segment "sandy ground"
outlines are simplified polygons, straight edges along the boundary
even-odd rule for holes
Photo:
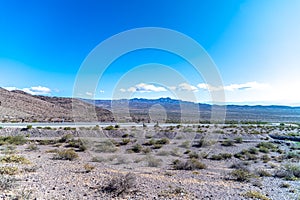
[[[11,188],[0,188],[0,199],[231,199],[249,199],[247,193],[256,192],[262,195],[261,199],[265,198],[274,200],[291,199],[296,199],[300,197],[299,179],[293,181],[275,177],[276,172],[286,163],[298,164],[300,159],[278,159],[291,150],[300,156],[299,149],[295,148],[299,143],[283,142],[279,143],[269,138],[267,134],[298,132],[299,128],[259,127],[222,127],[217,125],[201,126],[155,128],[151,127],[122,127],[111,130],[105,130],[96,127],[92,130],[84,128],[73,130],[53,130],[35,129],[23,130],[10,128],[0,130],[1,135],[26,135],[29,140],[26,144],[10,147],[13,145],[2,145],[0,157],[15,155],[23,156],[29,160],[31,164],[22,164],[1,162],[0,167],[13,166],[18,168],[16,175],[3,175],[6,177],[15,178]],[[235,154],[255,146],[262,142],[270,142],[277,146],[277,150],[266,153],[258,152],[256,160],[249,160],[243,161],[233,156]],[[172,162],[177,159],[184,161],[189,160],[190,155],[187,151],[193,152],[198,155],[198,161],[206,165],[206,169],[175,170]],[[230,174],[233,170],[230,165],[247,161],[247,167],[253,175],[246,181],[238,181]],[[57,153],[54,151],[73,148],[79,157],[71,161],[54,159]],[[67,134],[75,136],[61,142],[54,141],[54,144],[41,145],[39,140],[57,140]],[[67,147],[71,140],[81,140],[87,149],[82,151],[75,147]],[[228,160],[211,160],[212,156],[221,153],[227,153],[232,155]],[[168,143],[155,146],[149,145],[150,141],[157,141],[162,138],[168,138]],[[236,138],[242,138],[242,142],[227,146],[221,145],[229,140],[234,142]],[[261,169],[270,173],[270,177],[261,177],[256,173]],[[201,139],[207,144],[201,147],[192,145]],[[137,153],[131,151],[138,143],[142,151]],[[268,154],[269,161],[264,163],[261,157]],[[111,189],[117,181],[117,189]],[[13,149],[10,153],[7,149]],[[123,185],[126,190],[122,191]],[[278,149],[283,151],[278,153]]]

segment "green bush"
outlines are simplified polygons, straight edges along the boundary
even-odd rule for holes
[[[26,143],[27,141],[27,140],[24,136],[20,135],[15,135],[17,136],[0,136],[0,145],[12,144],[13,145],[22,145]]]
[[[257,169],[256,172],[257,175],[261,177],[270,177],[273,175],[271,173],[263,169]]]
[[[29,146],[25,149],[28,151],[35,151],[39,149],[37,145],[35,144],[29,144]]]
[[[105,126],[104,130],[109,130],[107,131],[114,130],[114,126],[111,125],[106,127]]]
[[[240,182],[244,182],[249,181],[252,176],[250,172],[248,170],[244,169],[237,169],[233,170],[231,173],[230,171],[230,176],[235,180]]]
[[[200,162],[196,159],[190,159],[186,161],[178,160],[178,159],[174,161],[173,161],[172,165],[175,170],[192,170],[201,169],[205,169],[207,168],[206,165]]]
[[[27,125],[27,129],[32,129],[33,126],[31,125]]]
[[[230,146],[234,146],[234,141],[230,140],[226,139],[228,140],[224,140],[221,144],[222,146],[226,146],[226,147]]]
[[[217,155],[212,155],[210,159],[213,160],[224,160],[232,158],[232,154],[228,153],[221,153]]]
[[[243,143],[243,138],[241,137],[238,137],[234,138],[235,143]]]
[[[142,145],[138,144],[134,144],[136,145],[133,145],[131,149],[129,149],[135,153],[140,153],[141,152],[143,148]]]
[[[71,161],[77,159],[79,157],[77,153],[72,149],[68,149],[64,150],[61,150],[56,153],[53,158],[54,159],[63,160],[67,160]]]
[[[266,200],[272,200],[269,198],[257,191],[249,191],[244,194],[243,195],[244,197],[253,199]]]
[[[1,166],[0,169],[0,174],[3,175],[16,175],[18,172],[19,171],[17,167],[9,166]]]
[[[105,140],[107,141],[103,141],[95,145],[94,150],[95,152],[104,153],[112,153],[117,151],[118,149],[114,143],[110,140]]]
[[[295,179],[300,178],[300,165],[292,164],[287,164],[282,167],[282,168],[275,172],[275,177],[281,178],[285,178],[287,180],[297,180]]]
[[[277,146],[270,142],[262,142],[258,144],[257,145],[258,148],[262,148],[271,149],[269,150],[273,149],[277,149]]]
[[[73,134],[67,134],[63,136],[58,140],[58,142],[63,143],[68,142],[74,138]]]
[[[199,158],[199,154],[195,152],[191,152],[188,154],[190,159],[194,159],[192,158],[197,159]]]
[[[189,149],[191,145],[189,141],[184,141],[184,143],[183,141],[181,145],[179,145],[179,147],[188,149],[188,147]]]
[[[26,164],[30,164],[31,162],[29,160],[22,156],[16,155],[9,155],[5,156],[0,159],[2,161],[0,162],[11,163]]]

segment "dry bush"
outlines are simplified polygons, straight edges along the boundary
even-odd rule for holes
[[[125,175],[119,175],[115,177],[114,177],[110,180],[109,181],[106,186],[102,187],[102,191],[105,192],[114,194],[116,196],[120,196],[124,194],[129,193],[132,189],[136,187],[137,182],[136,181],[136,175],[133,173],[129,173]]]
[[[53,158],[53,159],[62,160],[67,160],[71,161],[77,159],[79,157],[77,153],[72,149],[68,149],[64,150],[61,150],[56,153]]]

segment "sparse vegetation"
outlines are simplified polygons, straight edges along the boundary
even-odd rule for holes
[[[295,179],[300,178],[300,165],[292,164],[286,164],[282,166],[281,169],[280,169],[275,172],[275,177],[287,179],[285,180],[297,180]]]
[[[221,145],[224,146],[229,147],[230,146],[234,146],[234,144],[235,142],[231,140],[227,139],[223,141],[222,141]]]
[[[271,199],[257,191],[249,191],[247,192],[243,195],[243,196],[247,198],[257,199],[264,200],[271,200]]]
[[[63,149],[65,150],[60,150],[54,155],[53,159],[62,160],[67,160],[71,161],[77,159],[79,157],[77,153],[72,149]]]
[[[17,167],[11,166],[1,166],[0,169],[0,174],[3,175],[16,175],[19,171]]]
[[[136,184],[136,178],[135,174],[131,173],[129,173],[125,175],[119,174],[109,180],[106,186],[102,187],[102,190],[103,192],[112,193],[116,196],[120,196],[124,194],[129,193],[131,189],[135,188]]]
[[[241,182],[249,181],[252,176],[252,175],[248,170],[244,169],[237,169],[233,170],[231,173],[230,171],[230,176],[235,180]]]
[[[94,145],[94,147],[93,151],[100,153],[112,153],[117,151],[118,149],[114,143],[110,140],[107,140],[103,141],[99,143]]]
[[[149,167],[159,167],[161,165],[162,161],[161,159],[156,158],[153,156],[146,156],[145,160],[146,160],[148,168]]]
[[[11,163],[26,164],[30,164],[31,162],[29,160],[22,156],[16,155],[12,154],[14,155],[7,155],[1,158],[0,159],[1,162],[7,163]]]
[[[206,165],[200,162],[196,159],[190,159],[186,161],[180,160],[176,159],[178,160],[174,160],[172,164],[173,164],[173,168],[176,170],[192,170],[201,169],[205,169],[207,168]]]
[[[12,145],[22,145],[26,143],[27,141],[25,137],[21,135],[17,135],[15,136],[0,136],[0,146],[3,145],[11,144]]]
[[[212,155],[210,159],[213,160],[224,160],[232,158],[232,154],[228,153],[221,153],[217,155]]]
[[[84,165],[85,172],[88,173],[92,171],[94,168],[95,170],[95,166],[91,165],[87,163],[87,164]]]

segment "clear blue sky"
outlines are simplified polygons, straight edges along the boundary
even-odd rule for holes
[[[294,0],[188,0],[89,0],[85,1],[73,0],[46,0],[42,1],[0,0],[0,87],[11,89],[16,88],[35,94],[40,94],[60,96],[72,96],[74,82],[78,71],[82,63],[87,56],[99,43],[116,34],[130,29],[144,27],[162,27],[178,31],[196,40],[209,54],[217,66],[223,81],[227,103],[246,104],[275,104],[300,105],[299,79],[300,69],[300,1]],[[191,66],[174,55],[161,51],[148,49],[130,53],[115,61],[106,71],[92,97],[103,99],[110,99],[118,81],[126,74],[139,65],[150,63],[160,63],[175,69],[189,81],[180,85],[171,85],[175,88],[194,92],[198,102],[210,102],[208,87],[216,90],[216,86],[207,86],[203,79],[195,76]],[[133,85],[126,84],[118,91],[122,97],[122,93],[131,92],[133,97],[144,97],[151,98],[171,96],[170,88],[164,88],[141,79],[145,75],[142,70],[127,77],[140,80]],[[169,72],[163,69],[160,74],[167,77]],[[88,96],[94,91],[87,91]]]

